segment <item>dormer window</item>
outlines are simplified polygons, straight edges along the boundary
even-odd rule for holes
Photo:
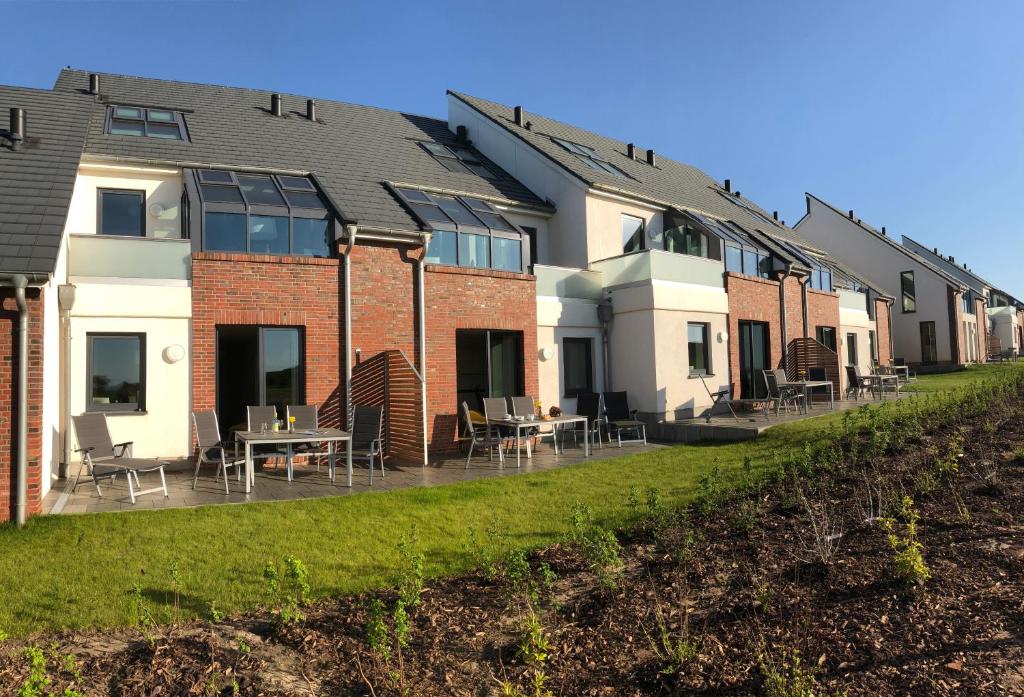
[[[480,157],[473,151],[467,148],[455,146],[450,147],[434,142],[423,142],[419,144],[428,152],[443,166],[451,172],[458,173],[472,173],[487,179],[497,179],[496,175],[485,165]]]
[[[556,143],[566,150],[573,154],[584,164],[592,169],[618,176],[626,176],[623,172],[599,155],[593,148],[570,141],[555,137],[552,137],[552,141]]]
[[[173,110],[128,106],[111,105],[108,109],[105,132],[112,135],[138,136],[174,140],[186,140],[186,131],[182,114]]]

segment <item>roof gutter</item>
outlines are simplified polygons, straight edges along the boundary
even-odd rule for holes
[[[17,404],[16,413],[17,423],[16,446],[16,495],[14,509],[14,519],[18,527],[24,526],[27,516],[27,484],[28,462],[27,444],[28,440],[28,329],[29,312],[25,292],[30,283],[29,274],[1,274],[0,281],[14,288],[16,302],[19,313],[18,335],[17,386]],[[39,284],[38,275],[32,275],[33,282]]]

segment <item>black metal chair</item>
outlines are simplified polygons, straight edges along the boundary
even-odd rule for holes
[[[603,393],[606,426],[609,438],[614,433],[620,448],[623,443],[641,443],[646,445],[646,423],[637,419],[637,411],[629,409],[627,392],[623,391]],[[630,433],[634,433],[636,437],[623,440],[623,433]]]
[[[192,415],[196,433],[197,445],[195,456],[196,462],[192,490],[196,488],[200,468],[202,464],[216,462],[218,467],[215,479],[223,473],[225,490],[225,494],[230,494],[227,472],[228,468],[232,467],[236,468],[236,480],[240,479],[241,473],[245,460],[244,456],[239,455],[237,442],[230,444],[223,441],[220,434],[218,419],[215,412],[211,411],[193,412]],[[233,444],[233,452],[229,454],[227,448]]]
[[[582,393],[577,396],[576,414],[587,418],[587,424],[584,430],[584,438],[590,438],[592,443],[596,442],[598,446],[603,448],[601,429],[603,421],[601,397],[598,393]],[[574,433],[578,428],[574,427]]]
[[[465,468],[468,470],[475,446],[479,446],[487,449],[489,459],[493,459],[493,449],[498,449],[499,463],[502,467],[505,459],[502,447],[502,439],[496,430],[492,431],[486,423],[473,423],[470,409],[467,402],[463,401],[461,405],[462,414],[465,424],[465,434],[470,443]]]
[[[372,484],[375,457],[379,459],[382,479],[384,476],[384,469],[382,443],[383,413],[383,407],[377,406],[354,406],[353,421],[351,433],[351,444],[353,456],[353,460],[367,460],[369,465],[369,483]]]

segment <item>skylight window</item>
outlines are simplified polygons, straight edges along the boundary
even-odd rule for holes
[[[215,170],[197,170],[195,174],[201,208],[202,231],[199,244],[202,249],[212,251],[327,257],[332,255],[332,218],[327,205],[320,197],[313,182],[306,177],[282,176]]]
[[[594,149],[584,145],[552,136],[553,141],[574,155],[585,165],[595,170],[605,172],[617,176],[626,176],[623,172],[606,160],[600,157]]]
[[[112,135],[122,135],[137,136],[175,140],[186,140],[186,130],[182,114],[172,110],[113,105],[108,108],[105,132]]]
[[[426,150],[443,166],[451,172],[460,173],[472,173],[487,179],[497,179],[496,175],[486,166],[478,155],[470,149],[461,147],[450,147],[434,142],[422,142],[421,146]]]
[[[489,203],[476,198],[435,194],[413,189],[401,188],[396,191],[425,227],[432,228],[433,234],[425,257],[428,263],[519,272],[523,271],[523,259],[529,259],[529,243],[522,233]]]
[[[718,190],[719,195],[736,205],[742,208],[756,218],[769,225],[779,225],[778,221],[776,221],[762,213],[749,203],[737,195],[723,191]]]

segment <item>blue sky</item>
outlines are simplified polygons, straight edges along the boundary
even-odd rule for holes
[[[803,191],[810,191],[896,236],[904,233],[970,264],[977,273],[1023,297],[1024,222],[1024,40],[1024,3],[1000,0],[981,3],[931,2],[605,2],[386,2],[104,1],[0,0],[6,27],[0,49],[0,83],[49,88],[61,66],[284,91],[439,116],[445,115],[444,90],[453,88],[531,110],[630,141],[700,167],[718,179],[728,177],[745,194],[794,224],[804,210]]]

